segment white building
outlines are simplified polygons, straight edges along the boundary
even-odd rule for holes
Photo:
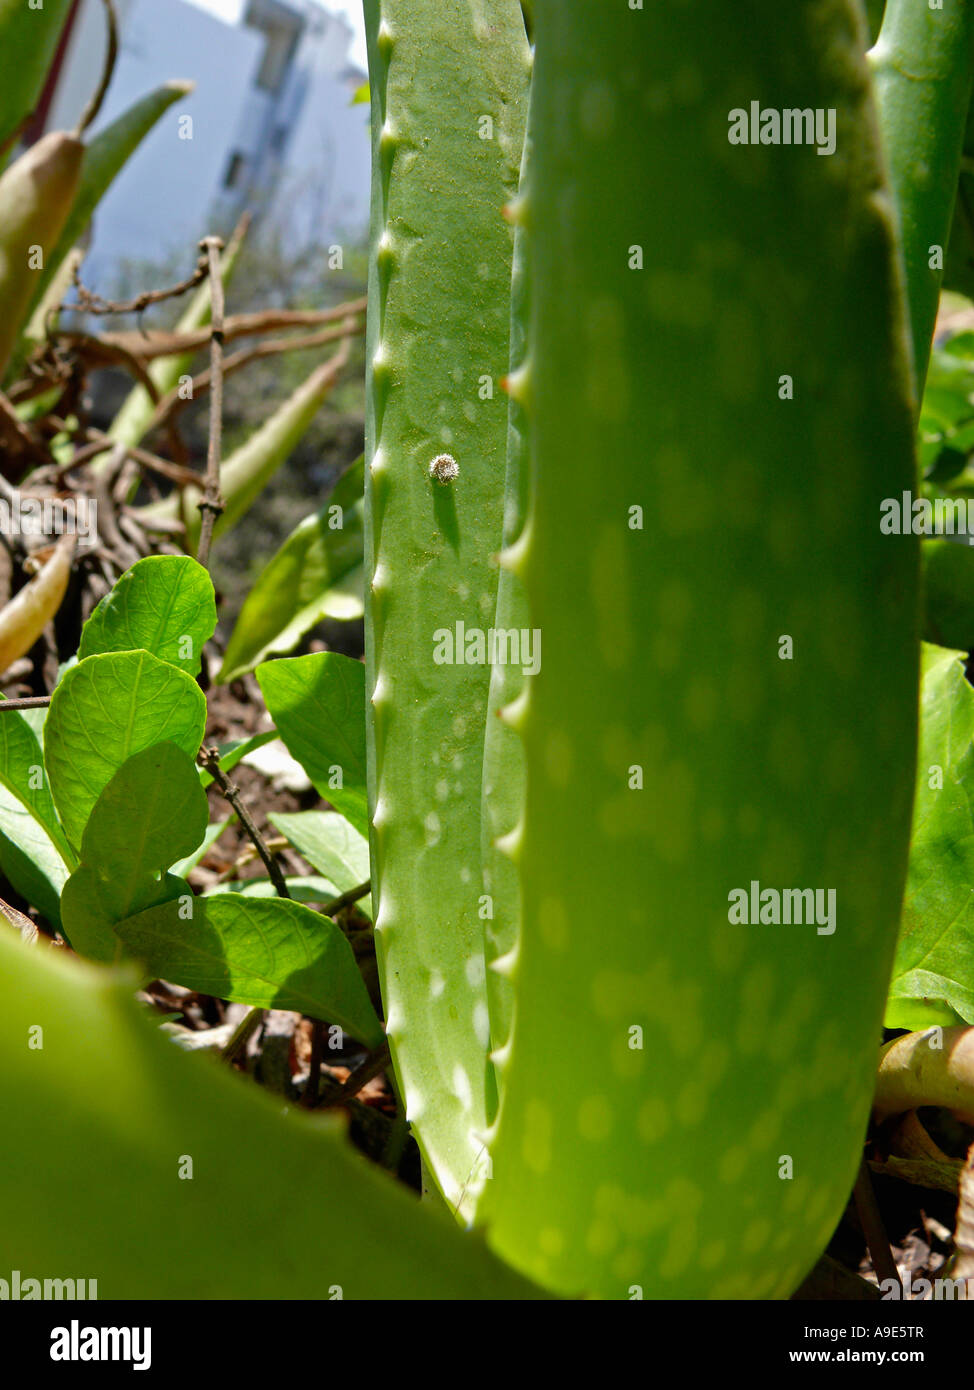
[[[84,280],[105,293],[121,260],[186,266],[195,253],[196,242],[209,229],[227,233],[245,206],[253,207],[265,227],[278,230],[284,250],[296,256],[310,245],[327,246],[363,236],[368,220],[370,161],[367,107],[352,104],[352,96],[367,77],[347,59],[353,34],[346,20],[311,0],[118,0],[120,47],[114,78],[93,134],[101,130],[139,98],[169,79],[191,79],[196,91],[171,106],[125,168],[96,212]],[[73,125],[97,81],[106,44],[102,0],[80,0],[45,124],[48,130]]]

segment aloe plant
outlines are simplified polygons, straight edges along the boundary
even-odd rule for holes
[[[11,995],[0,1029],[15,1059],[0,1087],[39,1139],[40,1159],[0,1142],[21,1201],[0,1248],[34,1237],[52,1267],[83,1249],[139,1294],[329,1294],[333,1283],[371,1297],[787,1298],[823,1252],[852,1186],[880,1068],[877,1114],[962,1100],[974,996],[968,920],[971,695],[956,651],[925,651],[918,768],[919,538],[880,528],[884,504],[916,487],[915,419],[939,285],[917,247],[948,232],[971,76],[966,6],[955,6],[933,44],[942,87],[899,87],[895,0],[870,63],[861,7],[852,0],[749,6],[746,28],[727,5],[566,4],[564,0],[366,0],[374,143],[364,504],[354,468],[336,495],[355,523],[339,545],[324,532],[325,508],[289,538],[243,612],[222,676],[255,670],[274,729],[201,755],[207,702],[195,678],[216,617],[210,578],[192,558],[160,555],[133,565],[89,618],[47,710],[0,713],[0,867],[88,964],[0,938]],[[405,1199],[340,1143],[177,1055],[121,995],[154,977],[255,1009],[292,1009],[348,1032],[380,1068],[388,1041],[399,1100],[425,1160],[427,1197],[469,1229]],[[208,821],[204,788],[269,739],[280,738],[326,806],[267,817],[314,873],[287,879],[267,854],[267,877],[192,891],[191,871],[224,827]],[[187,1241],[214,1219],[233,1270],[180,1284],[82,1213],[99,1180],[88,1152],[121,1167],[119,1231],[137,1208]],[[920,415],[922,455],[950,497],[974,488],[942,455],[961,452],[969,405],[963,341]],[[356,572],[358,524],[364,529],[366,665],[326,650],[282,659]],[[299,432],[294,402],[235,464],[244,506]],[[208,1179],[174,1212],[165,1166],[188,1115]],[[890,1026],[957,1025],[929,1089],[920,1032],[878,1057],[884,1010]],[[374,930],[382,994],[363,976],[343,912],[354,901]],[[55,1080],[83,1142],[66,1162],[49,1136]],[[255,1214],[246,1252],[223,1218],[225,1174]],[[50,1031],[52,1063],[24,1063],[21,1035],[37,1020]],[[308,1201],[279,1228],[269,1169]],[[918,141],[938,163],[930,200],[909,165]],[[345,1201],[320,1201],[321,1174]]]
[[[0,37],[3,43],[4,80],[0,103],[0,147],[5,146],[32,111],[40,96],[48,69],[69,12],[70,0],[50,0],[40,7],[26,5],[20,0],[3,0],[0,4]]]

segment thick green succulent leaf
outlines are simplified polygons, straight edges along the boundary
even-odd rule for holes
[[[958,188],[943,283],[945,289],[956,291],[970,298],[974,296],[974,101],[968,110],[963,139],[963,156],[958,183]]]
[[[331,1299],[522,1299],[542,1296],[473,1240],[427,1210],[348,1146],[340,1122],[281,1113],[280,1104],[204,1059],[180,1052],[145,1020],[131,998],[131,978],[53,951],[24,949],[12,932],[0,932],[0,1108],[18,1121],[0,1126],[0,1266],[22,1269],[26,1250],[36,1271],[79,1272],[98,1281],[99,1299]],[[165,1231],[173,1250],[220,1250],[220,1259],[145,1259],[145,1230]]]
[[[887,0],[880,35],[870,54],[882,134],[888,160],[892,190],[897,208],[912,328],[917,400],[922,395],[957,193],[965,126],[974,78],[974,2],[957,0],[945,7],[917,4],[912,0]]]
[[[522,906],[517,951],[506,963],[516,998],[491,1164],[476,1216],[496,1252],[561,1292],[616,1298],[787,1298],[815,1262],[839,1220],[861,1159],[907,862],[916,740],[919,538],[880,533],[881,501],[916,487],[907,316],[856,0],[793,4],[756,0],[743,11],[720,0],[633,8],[537,0],[527,247],[531,302],[526,400],[530,463],[530,518],[509,562],[526,585],[531,626],[543,634],[543,662],[513,717],[525,740],[524,822],[507,845],[520,874]],[[820,155],[811,143],[753,144],[752,101],[766,112],[835,112],[835,155]],[[591,637],[580,674],[579,634]]]
[[[489,9],[475,0],[366,0],[373,138],[373,183],[367,359],[366,482],[366,638],[372,856],[377,892],[376,944],[392,1053],[405,1106],[430,1172],[450,1205],[466,1216],[485,1159],[483,1137],[493,1092],[485,977],[481,825],[482,759],[490,670],[486,662],[449,661],[439,638],[458,629],[483,635],[494,617],[507,433],[506,399],[498,386],[510,362],[511,235],[500,214],[516,193],[523,144],[530,55],[518,0],[494,0]]]
[[[44,756],[53,799],[71,846],[80,846],[85,824],[99,796],[123,763],[133,754],[163,742],[172,742],[194,759],[199,749],[206,721],[206,699],[196,683],[182,671],[144,651],[95,654],[66,671],[53,694],[47,718]]]
[[[217,618],[214,588],[208,572],[188,556],[159,555],[143,558],[120,576],[110,593],[101,600],[82,629],[78,655],[80,659],[99,653],[144,650],[195,677],[200,672],[202,648],[215,630]]]
[[[191,902],[192,894],[184,879],[166,871],[179,857],[191,855],[203,838],[207,828],[208,802],[198,779],[193,758],[173,743],[160,743],[145,749],[126,760],[101,793],[83,830],[80,865],[64,888],[61,907],[63,927],[74,950],[92,959],[109,963],[121,956],[120,942],[113,930],[115,924],[155,904],[181,898]]]
[[[41,8],[31,7],[23,0],[0,0],[0,52],[2,56],[4,79],[0,87],[0,148],[13,135],[26,116],[30,115],[39,100],[72,0],[49,0]]]
[[[261,573],[247,597],[230,638],[218,678],[221,684],[248,672],[270,655],[289,652],[307,631],[323,619],[346,620],[363,616],[363,501],[364,472],[361,458],[340,480],[328,504],[299,524]]]
[[[908,879],[886,1017],[887,1027],[917,1030],[934,1023],[963,1021],[974,1024],[974,694],[963,673],[966,654],[924,644],[922,668],[920,744]]]
[[[85,150],[82,164],[80,185],[65,226],[55,247],[45,258],[45,268],[37,274],[31,305],[34,309],[65,258],[83,235],[97,206],[131,156],[163,115],[175,102],[193,91],[193,83],[173,81],[165,83],[137,102],[90,141]]]
[[[502,713],[521,696],[526,680],[521,666],[503,662],[491,668],[484,746],[483,775],[483,883],[490,914],[485,921],[485,947],[491,1048],[496,1052],[504,1047],[510,1036],[513,1002],[510,979],[493,967],[516,947],[519,906],[518,870],[502,847],[504,837],[516,831],[523,809],[524,785],[523,742]],[[526,422],[521,398],[524,381],[517,375],[525,360],[529,309],[529,282],[526,265],[526,228],[516,223],[512,273],[511,370],[507,388],[510,396],[503,536],[505,551],[516,543],[526,521],[528,500],[528,468]],[[520,579],[507,567],[499,574],[494,625],[499,632],[527,632],[530,627],[527,599]],[[518,207],[526,206],[530,150],[526,139],[521,169]]]
[[[269,712],[288,751],[301,764],[321,797],[337,808],[362,835],[368,833],[365,733],[365,667],[359,662],[336,653],[323,652],[262,663],[256,673]]]
[[[130,917],[115,927],[129,954],[144,962],[152,973],[199,992],[258,1007],[295,1010],[340,1026],[361,1042],[374,1047],[383,1041],[383,1033],[346,936],[332,921],[301,904],[284,898],[264,899],[229,893],[194,899],[190,915],[183,904],[170,901]]]
[[[335,884],[339,893],[344,893],[364,883],[370,876],[370,857],[368,840],[340,814],[333,812],[311,811],[307,812],[271,812],[268,816],[270,823],[327,879]],[[372,918],[372,900],[369,896],[360,900],[356,906],[368,917]]]

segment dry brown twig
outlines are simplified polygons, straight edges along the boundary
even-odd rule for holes
[[[223,243],[218,237],[207,237],[203,243],[208,261],[211,299],[210,347],[211,351],[210,372],[211,383],[208,451],[204,490],[198,504],[201,515],[201,526],[196,560],[205,568],[208,564],[215,522],[226,506],[220,490],[220,467],[222,447],[224,328],[225,305],[220,260]]]

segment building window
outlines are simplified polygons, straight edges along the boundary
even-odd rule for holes
[[[266,46],[256,78],[256,87],[276,95],[283,85],[299,33],[294,27],[270,23],[261,27],[266,39]]]

